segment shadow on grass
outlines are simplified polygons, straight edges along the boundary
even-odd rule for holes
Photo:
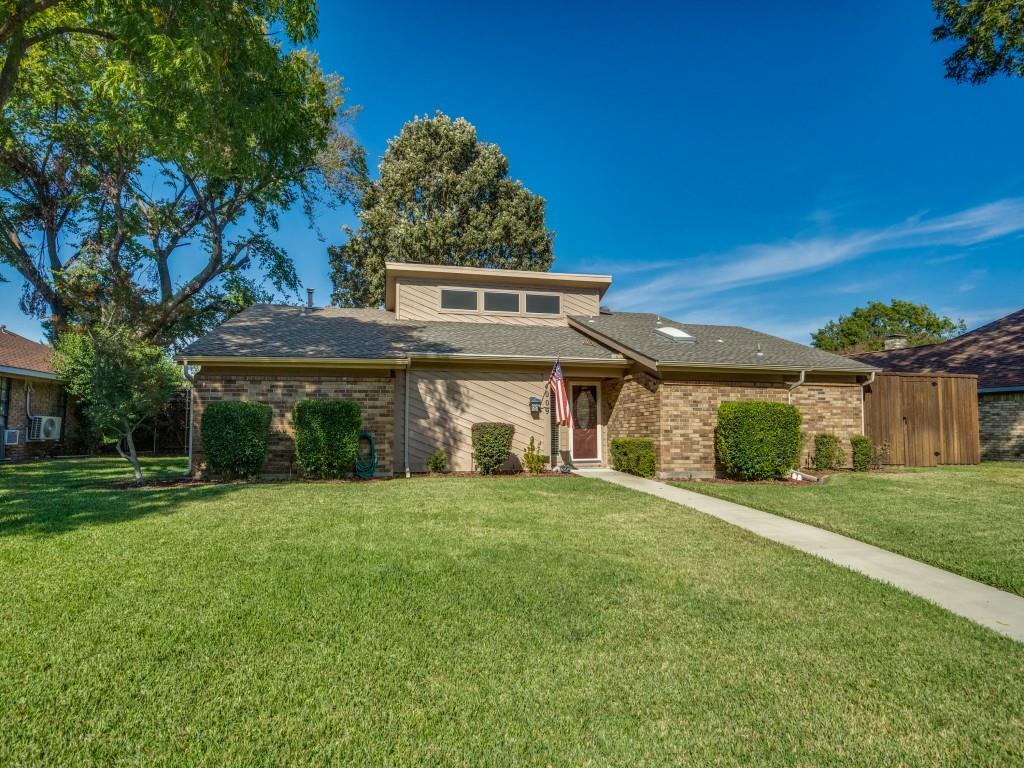
[[[0,467],[0,537],[16,535],[48,535],[64,533],[86,526],[125,522],[146,516],[175,514],[187,503],[215,499],[245,487],[241,485],[215,485],[168,487],[119,488],[115,485],[131,478],[130,467],[123,460],[110,458],[44,461]],[[165,480],[181,475],[185,465],[180,459],[149,461],[144,468],[147,480]]]

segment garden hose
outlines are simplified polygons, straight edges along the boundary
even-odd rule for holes
[[[354,470],[356,475],[362,479],[369,479],[374,477],[377,465],[377,456],[374,438],[371,433],[363,430],[360,434],[360,440],[365,439],[368,443],[368,450],[365,456],[360,452],[358,452],[354,463]]]

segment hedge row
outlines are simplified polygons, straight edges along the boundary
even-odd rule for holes
[[[655,474],[656,466],[656,455],[653,440],[646,438],[632,438],[625,437],[613,439],[610,444],[613,469],[642,477],[651,477]]]

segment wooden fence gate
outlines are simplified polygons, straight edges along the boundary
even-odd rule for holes
[[[866,434],[876,446],[886,441],[889,447],[888,464],[911,466],[934,466],[942,464],[977,464],[980,460],[977,384],[977,376],[953,374],[881,373],[865,391],[864,412]]]

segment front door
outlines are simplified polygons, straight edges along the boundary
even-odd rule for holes
[[[572,459],[577,460],[598,459],[598,389],[596,384],[586,385],[572,385],[572,415],[573,419],[572,440]]]

